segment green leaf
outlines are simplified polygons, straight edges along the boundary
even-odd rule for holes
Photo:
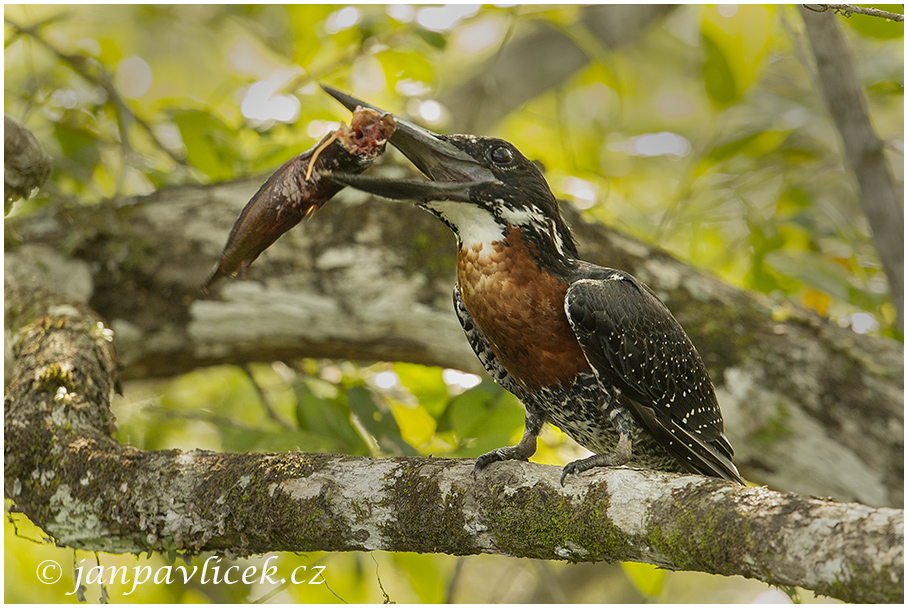
[[[369,447],[353,425],[350,416],[350,411],[346,393],[335,398],[324,399],[315,395],[306,383],[302,382],[294,386],[294,391],[297,401],[295,412],[300,429],[332,441],[337,450],[349,454],[366,455],[370,453]]]
[[[417,596],[419,603],[439,603],[444,602],[448,588],[451,584],[450,577],[444,577],[437,562],[426,560],[426,557],[418,554],[401,552],[389,554],[396,568],[410,583],[413,591]]]
[[[219,430],[222,436],[222,450],[230,452],[241,452],[260,451],[279,452],[296,451],[301,450],[307,452],[333,452],[340,449],[338,443],[331,438],[298,430],[290,431],[274,431],[242,428],[219,425]]]
[[[393,454],[415,456],[418,452],[402,438],[400,429],[396,420],[389,410],[380,408],[367,388],[360,386],[354,386],[347,391],[347,397],[351,412],[358,417],[361,424],[375,439],[380,448]]]
[[[319,56],[320,51],[325,52],[325,41],[318,35],[323,31],[324,21],[338,7],[328,4],[290,4],[285,6],[286,14],[288,20],[287,25],[291,35],[293,53],[291,58],[295,64],[308,68],[312,61]]]
[[[468,446],[456,453],[463,456],[475,456],[513,443],[513,437],[522,427],[524,420],[524,409],[515,396],[494,383],[491,379],[485,379],[481,384],[455,397],[451,402],[440,420],[440,431],[452,430],[459,439],[466,441]]]
[[[777,250],[766,255],[765,260],[773,269],[782,274],[790,276],[800,281],[832,296],[848,302],[851,287],[846,277],[845,269],[834,264],[813,253],[787,250]]]
[[[431,46],[439,50],[444,50],[447,45],[447,39],[443,34],[425,29],[417,26],[414,30],[421,38]]]
[[[215,181],[223,181],[233,177],[233,163],[237,157],[229,148],[236,141],[236,135],[231,132],[224,123],[209,112],[198,110],[178,111],[174,117],[187,151],[187,161]]]
[[[461,437],[466,437],[473,433],[479,422],[486,417],[503,390],[489,379],[484,379],[479,385],[465,391],[449,401],[444,411],[439,418],[439,431],[452,430]]]
[[[701,38],[706,57],[702,73],[708,93],[715,107],[722,109],[740,99],[750,87],[759,81],[766,67],[769,51],[772,47],[772,26],[775,7],[762,5],[727,5],[724,9],[714,6],[705,6],[702,11]]]
[[[61,150],[62,156],[72,172],[76,174],[82,179],[90,181],[96,167],[101,159],[101,147],[97,135],[87,129],[62,123],[54,123],[54,135],[58,142]]]
[[[442,377],[442,369],[438,367],[425,366],[400,362],[396,362],[394,366],[394,370],[402,384],[417,400],[420,405],[432,416],[437,419],[445,409],[450,397],[445,383]]]
[[[725,108],[732,104],[737,98],[735,77],[723,51],[710,36],[703,33],[701,39],[705,54],[702,66],[702,75],[707,94],[714,106],[718,108]]]
[[[781,275],[791,277],[812,288],[869,311],[873,311],[889,300],[889,295],[876,293],[854,286],[848,278],[852,275],[848,270],[816,253],[781,249],[773,252],[768,252],[765,258],[766,263]]]
[[[710,151],[709,158],[714,159],[718,162],[732,157],[741,154],[748,158],[761,158],[779,148],[786,138],[789,132],[772,129],[745,134],[740,137],[735,137],[716,146]]]
[[[758,218],[750,214],[745,217],[746,223],[749,229],[750,243],[753,253],[751,261],[751,271],[748,278],[748,286],[752,289],[767,293],[779,288],[779,283],[777,277],[768,271],[765,258],[771,253],[780,249],[785,243],[776,224],[763,222]]]
[[[433,68],[425,54],[414,51],[406,52],[390,49],[379,53],[376,56],[385,74],[386,80],[390,88],[394,88],[397,81],[404,78],[431,83],[433,79]]]
[[[622,570],[637,590],[647,599],[653,599],[659,596],[663,590],[665,581],[665,571],[655,566],[643,563],[627,562],[621,563]]]

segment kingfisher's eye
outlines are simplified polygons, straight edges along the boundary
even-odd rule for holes
[[[514,160],[514,156],[511,150],[505,146],[498,146],[491,149],[488,154],[488,158],[494,163],[498,165],[508,165]]]

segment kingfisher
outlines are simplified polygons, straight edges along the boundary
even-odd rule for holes
[[[725,435],[723,419],[708,370],[687,334],[665,305],[649,287],[626,271],[598,266],[578,259],[576,242],[541,171],[512,144],[499,138],[466,135],[440,135],[396,116],[397,127],[389,141],[429,179],[392,179],[340,173],[326,174],[336,182],[383,198],[412,201],[437,217],[457,235],[457,281],[453,291],[454,309],[471,347],[490,376],[519,399],[525,408],[525,428],[519,444],[490,451],[476,459],[473,474],[500,460],[530,460],[544,423],[552,423],[594,455],[565,464],[560,481],[596,467],[626,466],[718,477],[739,484],[745,484],[733,462],[733,448]],[[385,112],[345,93],[322,87],[352,112],[358,105]]]

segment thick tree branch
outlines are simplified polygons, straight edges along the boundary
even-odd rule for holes
[[[173,551],[190,554],[210,550],[238,556],[273,551],[315,551],[384,550],[465,555],[485,553],[569,561],[634,560],[669,568],[742,575],[779,585],[797,585],[854,602],[901,602],[903,591],[903,511],[780,494],[763,488],[741,488],[715,479],[618,469],[577,477],[562,488],[557,467],[515,463],[499,464],[473,479],[470,461],[423,458],[374,459],[305,454],[221,454],[203,451],[139,451],[112,441],[109,399],[115,384],[117,366],[109,332],[88,308],[43,291],[7,289],[7,324],[15,331],[14,350],[16,365],[6,396],[5,491],[15,506],[64,546],[110,552]]]
[[[817,64],[817,83],[844,144],[845,162],[857,180],[865,213],[871,227],[874,241],[890,284],[895,308],[899,317],[899,327],[903,328],[904,255],[903,208],[900,193],[896,187],[884,151],[884,146],[871,124],[866,100],[855,71],[846,39],[833,15],[819,14],[810,10],[801,10],[807,33]]]
[[[173,375],[204,365],[308,357],[405,361],[480,371],[451,309],[455,246],[449,231],[431,216],[408,205],[365,199],[345,190],[313,218],[284,236],[254,263],[248,281],[226,282],[204,299],[197,291],[218,255],[235,217],[262,182],[258,179],[202,187],[176,188],[117,204],[68,209],[7,224],[7,239],[24,241],[6,254],[7,280],[16,285],[30,281],[88,300],[115,332],[125,361],[125,378]],[[565,206],[586,260],[634,273],[663,296],[690,335],[712,372],[739,467],[747,479],[779,489],[876,505],[902,506],[903,425],[902,348],[894,341],[859,335],[794,308],[774,304],[729,287],[658,250],[580,218]],[[66,242],[70,259],[54,252]]]

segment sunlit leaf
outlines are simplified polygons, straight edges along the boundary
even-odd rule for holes
[[[323,23],[325,18],[338,7],[328,4],[292,4],[286,6],[287,23],[293,42],[293,54],[292,59],[295,64],[306,67],[321,53],[326,51],[324,41],[320,35],[325,31],[316,25]]]
[[[431,367],[403,362],[397,362],[394,366],[394,370],[403,385],[417,400],[421,407],[434,417],[438,418],[445,408],[449,400],[449,393],[442,376],[442,369],[438,367]]]
[[[621,562],[622,570],[638,591],[647,599],[652,600],[659,596],[663,590],[666,576],[666,571],[650,564],[633,562]]]
[[[420,555],[408,553],[395,553],[393,559],[395,564],[408,579],[417,595],[420,602],[425,603],[440,603],[445,600],[445,595],[448,583],[434,562],[428,562]]]
[[[355,415],[366,430],[374,437],[380,448],[391,454],[402,455],[414,455],[418,452],[403,439],[397,421],[390,411],[386,409],[381,409],[367,388],[360,386],[354,386],[347,391],[347,396],[351,412]]]
[[[735,80],[735,76],[723,51],[710,36],[703,35],[701,39],[705,54],[702,66],[702,75],[706,91],[712,103],[720,109],[733,103],[737,97],[737,90]]]
[[[421,448],[431,444],[436,435],[437,427],[436,421],[420,404],[414,405],[406,404],[393,400],[389,400],[389,405],[400,430],[401,437],[411,445]]]
[[[229,148],[224,143],[230,141],[231,137],[226,126],[211,113],[200,110],[188,110],[177,112],[174,117],[187,150],[187,161],[214,180],[224,180],[233,176],[232,165],[235,156],[229,152]]]
[[[730,86],[734,87],[733,99],[740,97],[760,78],[764,71],[765,60],[772,45],[771,28],[775,10],[774,6],[742,4],[738,5],[710,5],[703,8],[701,27],[702,41],[708,40],[715,50],[707,49],[709,56],[718,51],[729,70]],[[721,71],[711,74],[714,77],[721,75]]]
[[[405,52],[389,49],[376,55],[381,65],[390,88],[393,89],[398,80],[407,79],[429,82],[433,79],[433,67],[424,54],[415,51]]]
[[[823,317],[827,315],[831,299],[830,295],[813,289],[806,289],[802,299],[802,306],[809,310],[813,310]]]

